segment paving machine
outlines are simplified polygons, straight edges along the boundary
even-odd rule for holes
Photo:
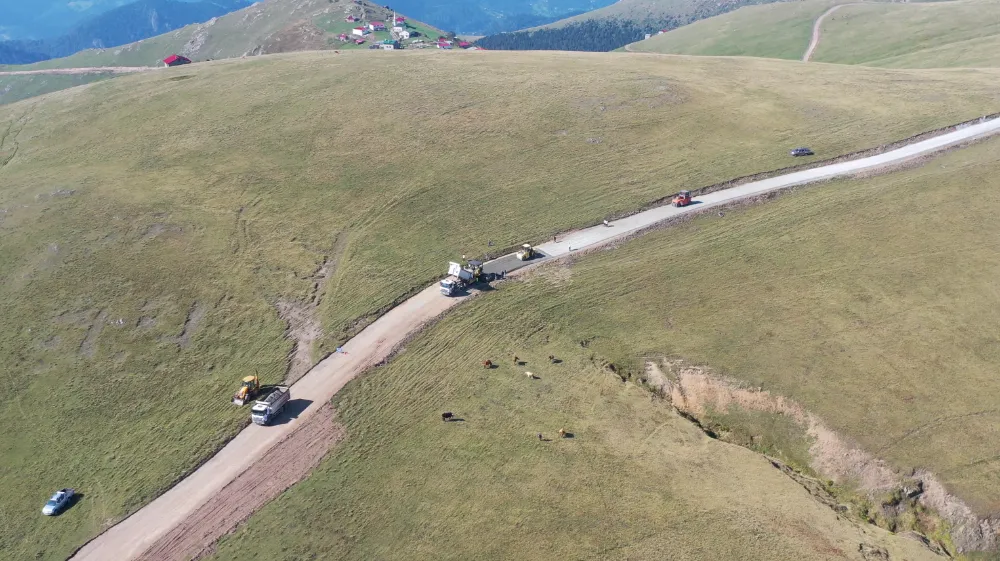
[[[531,245],[526,243],[522,245],[522,249],[517,252],[516,255],[517,258],[522,261],[527,261],[533,258],[537,255],[535,251]]]

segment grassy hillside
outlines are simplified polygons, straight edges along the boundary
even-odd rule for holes
[[[813,61],[905,68],[920,68],[978,66],[996,66],[1000,61],[1000,2],[993,0],[960,0],[952,2],[926,3],[876,3],[845,5],[822,20],[820,44],[812,56]],[[804,2],[786,2],[745,8],[687,26],[630,46],[632,51],[701,55],[736,55],[794,59],[801,58],[809,43],[814,20],[830,7],[845,2],[812,0]]]
[[[1000,511],[1000,490],[995,475],[1000,443],[989,437],[1000,428],[995,321],[1000,305],[994,281],[998,273],[1000,144],[995,140],[933,160],[921,168],[889,176],[806,188],[766,204],[707,216],[540,272],[466,305],[411,345],[393,364],[351,384],[335,401],[350,436],[309,479],[260,512],[241,532],[223,540],[215,559],[245,559],[247,543],[259,544],[255,559],[284,553],[300,560],[319,553],[331,559],[480,558],[650,558],[667,549],[681,559],[861,559],[843,524],[828,519],[834,510],[817,506],[759,459],[709,440],[633,384],[622,384],[619,375],[639,377],[644,357],[666,356],[684,359],[802,402],[840,432],[903,469],[931,469],[982,516]],[[770,455],[810,457],[812,441],[785,433],[788,419],[732,407],[714,414]],[[477,360],[513,355],[528,361],[520,370],[507,363],[485,374]],[[575,438],[539,444],[535,432],[551,435],[562,426]],[[456,411],[464,423],[444,426],[434,415],[441,410]],[[928,521],[901,517],[894,529],[900,532]],[[532,370],[541,379],[526,381],[521,370]],[[617,364],[617,376],[601,366]]]
[[[277,309],[291,310],[307,363],[329,350],[402,296],[438,278],[453,258],[542,239],[678,191],[791,164],[787,148],[806,143],[824,157],[873,146],[997,110],[996,71],[890,71],[757,60],[634,57],[619,55],[402,52],[369,57],[360,53],[306,53],[207,63],[104,81],[0,108],[3,142],[0,151],[0,300],[5,321],[0,329],[3,386],[0,491],[5,495],[0,549],[7,558],[57,559],[108,524],[146,502],[231,436],[247,418],[227,401],[239,378],[256,370],[268,384],[284,377],[292,345]],[[70,484],[87,495],[77,507],[55,521],[35,516],[48,492]]]
[[[357,46],[352,41],[342,42],[335,37],[343,32],[350,33],[350,29],[363,23],[348,24],[344,19],[349,15],[361,18],[366,25],[368,21],[390,21],[393,11],[369,2],[355,3],[350,0],[266,0],[202,24],[194,24],[175,31],[112,49],[89,49],[71,56],[30,65],[1,67],[0,70],[106,66],[158,66],[165,57],[171,54],[181,54],[195,61],[238,57],[249,55],[311,50],[368,48],[368,44]],[[410,30],[437,37],[440,31],[418,21],[409,21]],[[389,38],[387,33],[378,34],[379,39]]]
[[[605,52],[614,50],[642,39],[646,34],[655,33],[662,29],[672,29],[700,20],[733,10],[743,5],[765,3],[774,0],[729,0],[722,2],[706,0],[621,0],[611,5],[541,26],[512,33],[502,33],[481,38],[477,43],[490,50],[561,50]]]
[[[856,525],[819,501],[757,454],[709,438],[665,404],[600,367],[600,351],[582,347],[580,341],[601,341],[600,333],[627,338],[620,325],[574,325],[573,318],[601,314],[568,308],[583,303],[576,284],[609,283],[590,275],[585,259],[563,278],[544,278],[527,285],[506,284],[497,292],[466,305],[408,346],[394,363],[350,384],[334,401],[349,435],[307,479],[259,512],[245,527],[221,541],[213,560],[281,559],[398,560],[421,559],[661,559],[667,551],[670,559],[729,561],[810,561],[844,559],[863,561],[860,545],[886,548],[892,559],[939,560],[915,540],[892,536],[871,526]],[[504,361],[498,369],[485,371],[479,365],[482,356]],[[464,422],[441,423],[439,411],[454,411]],[[586,305],[603,308],[625,298],[587,300]],[[518,369],[505,358],[515,353],[528,364]],[[590,327],[615,327],[613,332],[590,331]],[[572,438],[558,438],[560,427],[572,433]],[[548,355],[558,356],[564,362],[550,365]],[[531,370],[539,379],[527,380],[523,370]],[[653,267],[663,272],[658,252]],[[578,282],[577,267],[586,270]]]
[[[111,74],[76,74],[74,75],[26,75],[0,76],[0,104],[12,103],[16,101],[97,81],[113,77]]]
[[[824,21],[820,43],[812,59],[818,61],[896,67],[975,66],[997,66],[1000,62],[1000,50],[995,48],[1000,42],[1000,2],[993,0],[963,0],[956,2],[845,6]]]
[[[630,45],[629,51],[697,55],[750,56],[796,60],[801,58],[810,41],[813,23],[818,16],[837,3],[836,0],[811,0],[799,2],[781,2],[757,6],[744,7],[732,12],[696,22]]]

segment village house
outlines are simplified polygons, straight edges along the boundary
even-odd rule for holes
[[[369,29],[372,31],[385,31],[386,27],[384,23],[378,21],[374,21],[369,24]]]
[[[392,27],[392,32],[396,33],[400,33],[405,29],[401,26],[397,26],[399,25]]]
[[[350,15],[345,18],[346,23],[347,22],[354,22],[359,21],[357,20],[359,19],[352,15]]]
[[[353,42],[355,42],[355,44],[360,45],[365,43],[365,40],[363,39],[357,39]]]
[[[391,39],[387,39],[381,42],[380,48],[383,50],[393,50],[400,49],[400,45],[399,42]]]
[[[363,37],[369,33],[369,31],[367,28],[358,26],[360,27],[355,27],[352,31],[352,35],[359,36]]]
[[[464,41],[459,41],[458,46],[459,48],[466,49],[470,47],[472,45],[468,42]]]
[[[348,41],[350,38],[347,34],[343,33],[340,33],[337,38],[341,41],[344,42]]]
[[[449,50],[453,48],[450,42],[440,41],[437,44],[437,48],[442,49]]]
[[[178,55],[174,54],[162,60],[166,67],[170,67],[179,66],[184,64],[188,64],[192,62],[191,60],[185,57]]]
[[[395,25],[402,25],[406,22],[406,18],[401,16],[397,16],[394,20]]]
[[[411,36],[410,32],[406,30],[402,30],[397,33],[398,37],[401,39],[409,39]]]

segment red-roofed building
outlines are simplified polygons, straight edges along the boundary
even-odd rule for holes
[[[354,22],[359,21],[357,20],[359,19],[352,15],[350,15],[345,18],[346,23],[347,22]]]
[[[174,54],[166,58],[161,61],[168,67],[172,67],[191,63],[192,61],[185,57],[178,55]]]
[[[395,23],[396,25],[400,25],[404,23],[406,20],[406,18],[401,16],[395,18]]]
[[[364,37],[363,36],[369,33],[368,29],[360,26],[352,29],[352,35],[360,36]]]
[[[364,44],[366,40],[362,39],[356,39],[354,42],[358,45]]]
[[[369,25],[369,29],[372,31],[385,31],[386,27],[384,23],[379,21],[372,21]]]
[[[464,49],[469,47],[472,45],[468,42],[464,41],[460,41],[458,44],[458,47]]]

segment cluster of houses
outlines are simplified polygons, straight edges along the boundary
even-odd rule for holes
[[[384,50],[394,50],[400,48],[399,40],[411,38],[411,33],[406,27],[406,18],[401,16],[395,16],[393,22],[392,30],[393,39],[388,39],[375,44],[370,48],[380,48]],[[384,22],[378,21],[372,21],[365,25],[361,25],[352,29],[349,37],[346,33],[339,34],[338,39],[345,42],[351,40],[356,44],[363,44],[371,33],[388,30],[387,26]],[[352,15],[345,17],[345,21],[351,23],[360,22],[362,19]]]
[[[345,21],[349,23],[361,23],[361,25],[353,28],[349,34],[343,32],[338,36],[339,40],[345,42],[352,41],[358,45],[364,44],[373,32],[383,32],[389,29],[385,22],[379,21],[373,21],[363,24],[362,18],[354,15],[347,15]],[[408,30],[405,17],[393,15],[391,31],[392,38],[377,42],[369,46],[370,49],[395,50],[401,48],[400,41],[419,35]],[[449,50],[455,48],[467,50],[482,50],[482,48],[474,46],[469,42],[461,40],[456,40],[441,36],[427,44],[420,40],[410,45],[419,48],[428,47],[432,44],[441,49]]]

